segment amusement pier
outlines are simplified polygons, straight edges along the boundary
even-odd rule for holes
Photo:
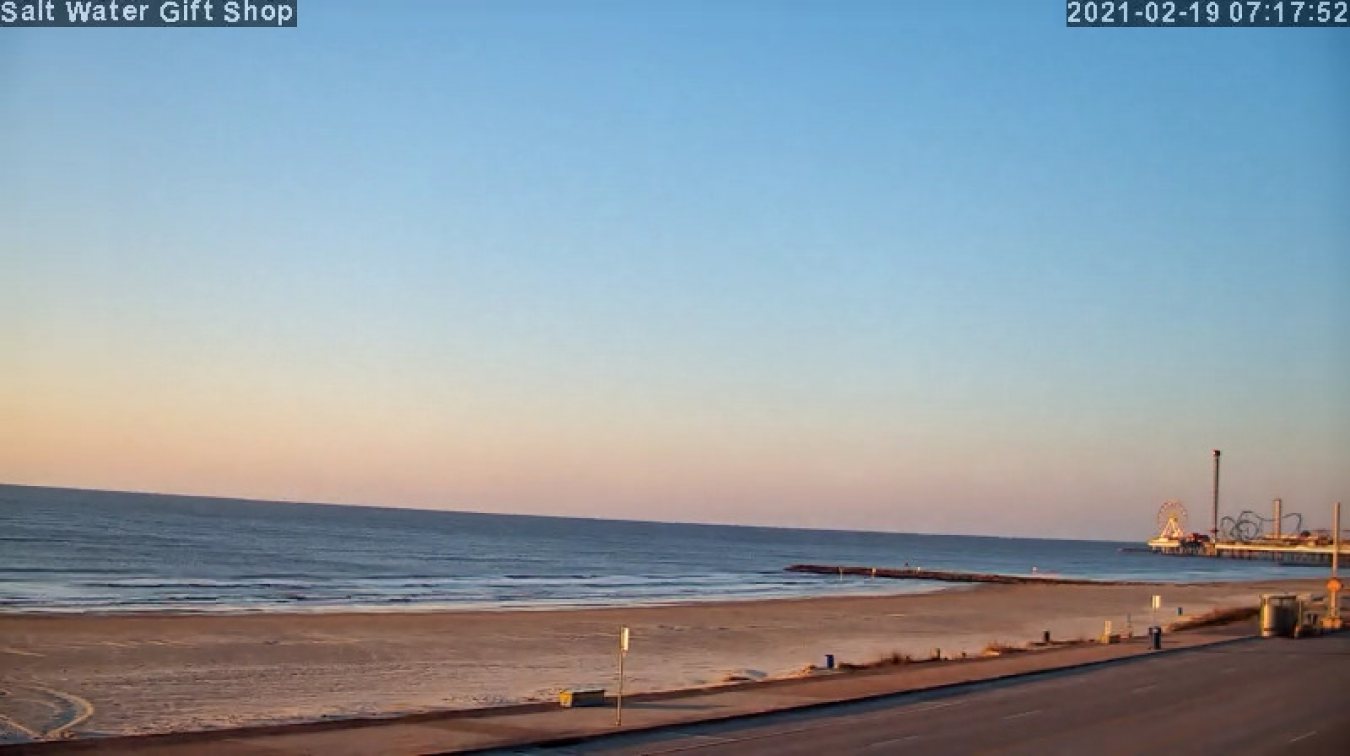
[[[1274,498],[1270,518],[1247,509],[1235,517],[1219,515],[1220,449],[1213,451],[1213,494],[1211,527],[1208,533],[1187,531],[1187,511],[1180,501],[1174,500],[1164,502],[1157,514],[1158,535],[1146,542],[1150,552],[1167,555],[1270,560],[1288,564],[1331,565],[1350,556],[1350,551],[1341,537],[1340,502],[1332,506],[1332,527],[1328,530],[1304,529],[1302,513],[1285,513],[1281,498]]]

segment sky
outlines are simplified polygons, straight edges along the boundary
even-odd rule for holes
[[[339,2],[303,2],[298,29],[0,29],[0,482],[498,512],[877,530],[1128,539],[1149,536],[1164,498],[1187,503],[1195,530],[1207,529],[1212,448],[1223,449],[1223,510],[1266,512],[1273,497],[1325,528],[1331,503],[1350,493],[1350,30],[1066,29],[1059,2],[960,1]]]

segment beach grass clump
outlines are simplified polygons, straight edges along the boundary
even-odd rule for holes
[[[1198,616],[1186,618],[1168,625],[1167,630],[1171,632],[1223,625],[1253,619],[1259,614],[1259,607],[1245,606],[1247,607],[1228,607],[1218,608]]]
[[[981,653],[982,656],[989,657],[1006,655],[1026,652],[1027,648],[1020,646],[999,642],[991,642],[985,646]]]
[[[720,684],[730,684],[752,682],[759,682],[764,680],[768,677],[767,673],[761,670],[748,668],[728,671],[724,674],[720,680]]]
[[[897,651],[892,651],[889,655],[884,657],[878,661],[878,666],[895,666],[910,663],[914,660],[907,654],[903,654]]]
[[[889,653],[869,662],[857,663],[843,662],[838,665],[839,669],[851,671],[883,668],[914,663],[914,659],[909,655],[894,650]]]

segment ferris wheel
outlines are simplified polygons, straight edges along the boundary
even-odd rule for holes
[[[1159,530],[1158,538],[1182,540],[1186,534],[1187,514],[1186,509],[1179,500],[1166,500],[1159,508],[1156,519]]]

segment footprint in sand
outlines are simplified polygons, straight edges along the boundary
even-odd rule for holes
[[[34,684],[11,685],[0,691],[0,744],[60,739],[68,737],[74,728],[90,718],[94,712],[94,706],[88,701],[74,694]]]
[[[754,682],[762,681],[767,678],[768,674],[760,669],[744,669],[727,671],[721,678],[721,683]]]

